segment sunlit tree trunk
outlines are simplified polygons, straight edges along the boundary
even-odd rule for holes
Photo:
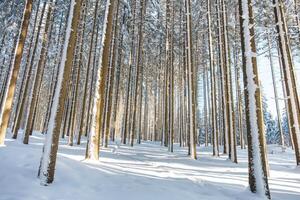
[[[219,156],[219,136],[217,125],[217,114],[216,109],[217,111],[216,91],[216,76],[217,76],[214,64],[213,42],[212,36],[211,23],[211,7],[210,0],[207,0],[207,16],[208,30],[208,34],[209,54],[209,66],[210,70],[211,88],[211,97],[212,121],[212,127],[213,147],[213,155],[215,156]]]
[[[144,18],[146,10],[146,0],[141,0],[140,3],[140,20],[138,28],[138,41],[136,59],[136,65],[135,76],[136,78],[134,88],[133,88],[135,92],[134,91],[133,109],[132,118],[132,122],[130,134],[130,145],[133,146],[135,136],[137,135],[136,132],[136,128],[135,124],[136,120],[136,115],[138,104],[137,97],[138,99],[138,89],[139,79],[141,71],[142,66],[143,44],[143,37],[144,31],[143,33]]]
[[[217,15],[217,29],[218,39],[218,61],[220,76],[219,84],[221,88],[219,91],[220,91],[219,95],[222,103],[222,124],[223,132],[222,130],[224,144],[223,153],[226,154],[228,153],[230,148],[229,145],[229,137],[228,139],[229,133],[228,135],[229,130],[228,121],[229,123],[228,116],[228,109],[226,101],[226,78],[225,78],[227,74],[224,70],[225,69],[224,62],[224,54],[223,47],[222,43],[224,39],[223,34],[222,23],[221,6],[221,0],[216,0],[215,4]]]
[[[88,102],[88,107],[87,112],[88,110],[87,120],[85,128],[85,136],[87,136],[87,141],[86,152],[85,157],[88,158],[89,154],[89,148],[90,138],[88,133],[90,132],[92,124],[92,114],[89,113],[92,113],[93,100],[92,96],[94,95],[93,88],[94,83],[95,85],[95,78],[97,78],[93,75],[95,74],[97,69],[96,66],[97,62],[96,61],[97,56],[96,51],[99,38],[100,26],[98,25],[97,27],[95,44],[94,47],[94,53],[92,69],[90,85],[89,91]]]
[[[288,112],[290,121],[290,125],[292,133],[294,145],[295,154],[296,158],[296,164],[300,166],[300,153],[299,149],[300,137],[300,112],[299,97],[297,89],[296,79],[295,74],[293,61],[288,34],[287,26],[286,22],[285,15],[283,8],[283,4],[281,0],[273,0],[274,7],[275,19],[278,36],[280,54],[281,54],[282,65],[284,77],[285,85],[286,89],[285,89],[288,99]]]
[[[115,88],[113,104],[112,123],[111,136],[113,141],[115,140],[116,130],[117,121],[118,111],[118,106],[120,91],[120,84],[121,70],[124,64],[123,61],[123,49],[124,35],[123,35],[121,30],[123,30],[125,23],[126,16],[125,7],[123,9],[122,24],[120,28],[119,26],[117,30],[116,28],[117,34],[117,39],[116,43],[118,50],[117,48],[116,57],[116,67],[115,84]],[[119,20],[117,17],[116,21],[116,25],[120,26],[119,25]]]
[[[124,127],[122,139],[122,143],[125,144],[126,144],[127,138],[128,133],[130,129],[130,127],[128,129],[128,125],[130,126],[131,122],[130,109],[132,104],[130,101],[130,94],[133,69],[133,67],[135,63],[136,47],[135,43],[136,35],[135,26],[136,28],[136,1],[134,0],[131,2],[133,15],[132,18],[132,25],[131,25],[129,33],[131,34],[131,48],[129,62],[129,72],[127,86],[125,98],[126,103],[125,104],[125,112],[124,114],[125,118],[124,123]],[[128,119],[129,117],[129,121]]]
[[[172,39],[173,37],[172,24],[173,18],[172,20],[173,5],[172,5],[170,0],[167,0],[166,3],[166,64],[165,62],[166,68],[166,90],[166,94],[165,101],[166,99],[165,116],[165,123],[166,129],[165,136],[168,141],[167,142],[169,148],[168,148],[170,152],[173,152],[173,141],[174,133],[173,120],[174,116],[173,111],[174,110],[173,103],[173,93],[174,93],[173,89],[174,85],[173,78],[173,43]]]
[[[258,75],[257,62],[255,55],[256,53],[256,47],[254,35],[255,35],[253,23],[254,24],[253,14],[251,0],[239,0],[240,27],[241,31],[241,44],[242,48],[243,70],[243,74],[245,89],[246,124],[247,128],[248,146],[248,159],[249,179],[250,189],[253,193],[257,193],[260,195],[264,195],[270,199],[270,193],[268,184],[267,171],[265,140],[262,101]]]
[[[54,66],[53,71],[53,79],[51,82],[51,84],[49,90],[48,102],[47,109],[42,132],[45,133],[48,127],[48,124],[50,115],[50,111],[53,104],[53,97],[57,82],[58,75],[59,71],[59,62],[60,56],[58,55],[61,55],[63,50],[63,44],[62,46],[63,40],[63,32],[62,30],[63,18],[61,15],[60,23],[58,39],[56,45],[57,46],[56,50]]]
[[[30,78],[32,71],[32,69],[33,65],[30,65],[31,54],[35,55],[34,54],[35,52],[31,53],[32,49],[36,49],[37,44],[40,32],[41,26],[43,20],[42,19],[44,13],[45,7],[45,2],[43,8],[41,11],[42,13],[39,20],[40,20],[38,24],[38,29],[36,32],[37,18],[38,20],[39,9],[36,10],[36,13],[34,19],[32,32],[31,36],[27,55],[26,60],[26,64],[24,72],[21,83],[21,87],[17,102],[17,106],[14,117],[12,130],[13,136],[12,136],[15,140],[17,137],[18,133],[21,123],[22,118],[24,113],[25,103],[26,98],[29,96],[27,92],[28,90],[29,83],[31,79]],[[37,5],[37,9],[40,5],[40,0]]]
[[[100,121],[104,107],[105,99],[104,95],[106,86],[106,79],[108,70],[110,54],[110,48],[112,32],[113,23],[114,7],[115,1],[108,0],[107,3],[103,32],[104,35],[102,41],[102,51],[100,54],[100,67],[98,68],[96,84],[94,102],[94,107],[92,115],[91,124],[91,128],[89,138],[89,142],[88,147],[89,149],[87,159],[99,160],[100,140],[100,131],[102,128],[102,122]]]
[[[44,68],[44,63],[46,58],[48,42],[48,38],[51,31],[52,11],[52,1],[50,1],[50,4],[48,8],[46,20],[45,28],[42,40],[42,49],[41,51],[39,60],[35,74],[31,95],[28,102],[29,106],[28,111],[29,109],[29,113],[26,122],[24,130],[24,135],[23,142],[24,144],[28,144],[29,140],[29,136],[32,132],[33,131],[34,119],[34,115],[36,108],[38,99],[38,95],[42,79]],[[33,58],[32,61],[33,63]]]
[[[49,125],[45,142],[43,149],[43,154],[41,159],[41,163],[40,167],[39,176],[41,180],[41,184],[46,185],[52,183],[54,179],[56,160],[59,141],[59,136],[60,132],[65,100],[66,100],[68,92],[67,93],[68,85],[69,81],[71,72],[77,38],[77,31],[82,3],[82,0],[72,0],[71,3],[65,39],[64,49],[60,64],[59,73],[56,86],[55,93],[53,97],[54,101],[52,107],[52,111],[50,115],[49,121]]]
[[[223,90],[225,110],[225,134],[226,140],[228,144],[228,152],[229,160],[230,158],[233,162],[237,162],[234,141],[234,122],[232,105],[231,88],[231,71],[229,59],[230,59],[228,48],[227,28],[226,11],[224,0],[220,0],[219,3],[219,12],[221,12],[221,22],[220,24],[222,28],[221,32],[220,30],[221,36],[221,49],[222,58],[221,62],[223,82],[223,86],[224,90]]]
[[[84,40],[86,29],[86,22],[87,10],[88,6],[86,2],[83,2],[82,8],[81,19],[81,23],[78,31],[80,31],[78,35],[79,40],[76,42],[79,42],[77,53],[78,60],[75,63],[74,69],[75,71],[74,83],[74,88],[72,100],[72,108],[71,117],[72,121],[71,122],[71,126],[68,141],[68,145],[73,146],[74,136],[76,132],[76,127],[77,119],[76,121],[77,111],[78,98],[80,79],[81,71],[82,65],[83,67]],[[77,134],[80,135],[80,134],[81,133]]]
[[[195,89],[194,80],[195,76],[194,71],[192,53],[193,49],[192,44],[192,32],[191,11],[191,7],[190,0],[186,0],[186,4],[187,36],[187,57],[188,87],[188,97],[189,117],[190,124],[189,130],[190,142],[191,156],[193,159],[197,159],[196,146],[196,102]]]
[[[31,14],[32,8],[33,0],[27,0],[25,4],[25,8],[24,10],[22,22],[19,34],[16,50],[14,55],[12,71],[9,72],[8,84],[5,93],[4,99],[1,105],[0,112],[0,145],[3,145],[9,121],[10,114],[12,109],[13,97],[15,92],[17,79],[20,69],[21,62],[25,41],[27,36],[27,32]]]
[[[98,11],[99,4],[99,0],[97,0],[96,3],[94,10],[93,21],[93,25],[91,36],[90,47],[88,55],[88,59],[87,68],[84,81],[84,88],[82,104],[81,110],[81,114],[79,130],[77,142],[78,146],[79,145],[81,141],[81,137],[82,135],[85,131],[84,123],[86,123],[86,127],[88,122],[86,119],[88,114],[86,111],[86,107],[88,90],[88,85],[89,81],[88,80],[90,76],[91,67],[92,57],[92,52],[95,38],[95,34],[97,27],[97,22],[96,24]]]

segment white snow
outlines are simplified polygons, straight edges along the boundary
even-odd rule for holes
[[[235,164],[228,160],[226,155],[222,155],[218,158],[212,156],[212,147],[198,147],[199,160],[193,160],[186,154],[187,150],[179,148],[178,144],[174,144],[174,153],[169,153],[167,148],[161,147],[159,143],[147,142],[131,147],[118,144],[111,144],[109,148],[102,149],[100,161],[84,161],[86,141],[79,146],[70,147],[66,145],[68,140],[61,140],[58,156],[55,179],[52,185],[46,186],[41,186],[37,175],[44,136],[38,133],[34,133],[30,140],[31,144],[23,145],[21,139],[17,141],[6,139],[6,147],[0,147],[0,156],[1,160],[0,169],[0,200],[48,200],[52,199],[69,200],[97,199],[113,200],[118,199],[129,200],[164,200],[168,199],[177,200],[197,200],[201,199],[210,200],[254,200],[260,198],[250,192],[248,188],[247,151],[238,149],[239,164]],[[288,148],[284,153],[280,151],[280,146],[269,146],[269,153],[270,175],[269,182],[273,200],[280,199],[296,200],[300,199],[300,169],[295,167],[293,151]],[[11,139],[11,134],[6,137]]]

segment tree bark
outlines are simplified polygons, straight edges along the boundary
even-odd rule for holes
[[[196,112],[195,107],[196,109],[196,103],[195,90],[194,79],[195,77],[192,57],[193,53],[192,40],[192,32],[191,11],[191,7],[190,0],[186,0],[186,4],[187,36],[187,62],[188,82],[188,102],[190,127],[189,128],[190,144],[191,156],[193,159],[197,159],[196,144],[196,115],[195,117]]]
[[[57,153],[59,142],[59,137],[61,126],[62,119],[63,115],[64,105],[67,95],[68,83],[70,78],[70,74],[72,70],[72,66],[77,38],[77,31],[82,3],[82,0],[72,0],[71,3],[70,10],[65,39],[64,50],[60,63],[59,74],[55,91],[53,105],[49,120],[49,126],[47,132],[45,143],[43,149],[43,154],[41,160],[40,172],[39,175],[41,180],[41,184],[46,185],[53,183],[56,161]]]
[[[271,198],[268,183],[267,172],[265,140],[262,102],[261,93],[259,85],[259,81],[256,57],[254,55],[256,52],[256,48],[254,34],[254,21],[251,0],[239,0],[240,27],[241,33],[242,58],[243,60],[243,70],[244,84],[246,88],[245,91],[246,120],[248,143],[248,159],[249,181],[251,192],[263,195],[270,199]]]
[[[98,68],[96,84],[94,102],[94,107],[91,122],[92,124],[89,137],[89,149],[87,159],[97,160],[99,159],[100,141],[100,132],[102,124],[100,120],[102,115],[103,110],[105,101],[105,97],[104,97],[106,85],[106,80],[109,62],[110,52],[110,48],[112,31],[113,21],[114,7],[115,1],[108,0],[106,9],[105,18],[105,24],[103,30],[104,36],[102,40],[103,47],[102,48],[102,52],[100,52],[100,60],[101,58],[100,65],[101,67]]]
[[[34,78],[32,92],[31,90],[31,95],[28,102],[29,106],[28,108],[29,112],[28,116],[26,120],[25,127],[23,142],[24,144],[28,144],[29,140],[29,135],[32,133],[33,129],[34,121],[35,113],[34,115],[37,106],[38,96],[39,90],[41,86],[41,83],[44,70],[44,65],[47,53],[47,47],[49,36],[51,32],[52,18],[52,0],[51,0],[49,6],[46,21],[45,28],[42,40],[42,49],[40,55],[40,56]],[[33,58],[32,61],[31,65],[33,65]],[[42,20],[43,16],[42,18],[41,16],[41,22]]]
[[[300,152],[299,148],[300,138],[300,113],[299,96],[298,94],[296,80],[292,55],[290,47],[290,43],[289,41],[287,27],[284,10],[283,9],[283,5],[282,0],[273,0],[275,17],[277,32],[279,35],[278,39],[279,43],[279,48],[281,56],[285,85],[286,89],[285,89],[288,99],[288,112],[290,121],[290,125],[292,132],[295,153],[296,159],[296,164],[300,166]]]
[[[24,47],[25,41],[27,36],[27,32],[31,14],[32,8],[33,0],[27,0],[25,6],[22,22],[18,39],[18,41],[14,58],[12,71],[10,73],[9,78],[8,87],[5,92],[4,102],[1,106],[0,115],[0,145],[3,145],[9,121],[10,114],[12,109],[13,97],[15,92],[17,79],[20,70],[20,66]]]

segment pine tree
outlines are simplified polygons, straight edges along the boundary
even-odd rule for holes
[[[211,7],[210,0],[207,0],[207,16],[208,30],[209,56],[209,60],[211,84],[211,95],[212,115],[212,124],[213,144],[213,155],[219,156],[219,135],[217,127],[217,115],[216,108],[217,110],[216,89],[216,76],[217,76],[215,68],[213,48],[213,43],[211,25]]]
[[[55,168],[56,162],[57,153],[59,142],[59,137],[64,107],[64,103],[67,97],[68,84],[63,84],[69,82],[70,74],[72,70],[72,62],[73,60],[77,37],[77,30],[79,22],[79,18],[81,10],[82,2],[81,0],[72,0],[69,12],[69,17],[65,37],[65,41],[63,54],[60,63],[59,73],[56,86],[55,93],[53,99],[52,111],[49,118],[49,125],[45,142],[43,149],[43,154],[41,160],[39,171],[39,176],[41,180],[41,184],[46,185],[52,183],[54,179]]]
[[[102,51],[100,54],[100,67],[98,68],[96,84],[94,102],[94,107],[92,115],[91,124],[92,122],[91,129],[89,135],[88,151],[87,156],[88,159],[99,160],[100,138],[100,132],[102,128],[102,122],[100,121],[102,114],[104,106],[105,97],[104,96],[106,85],[105,86],[107,74],[109,62],[109,58],[111,39],[112,30],[113,22],[114,7],[115,1],[108,0],[107,2],[104,25],[103,30],[104,36],[102,42],[103,48],[102,46]]]
[[[254,21],[251,0],[239,0],[240,27],[241,31],[241,44],[242,48],[243,70],[244,84],[246,88],[245,91],[246,120],[248,144],[248,159],[249,179],[250,189],[253,193],[257,193],[260,195],[264,195],[268,198],[271,198],[268,184],[266,160],[264,127],[263,125],[262,102],[258,74],[256,57],[254,55],[256,52],[256,46],[254,36],[254,29],[253,25]]]
[[[44,33],[42,39],[42,48],[35,75],[33,83],[33,90],[28,102],[29,106],[29,112],[28,117],[26,120],[23,142],[24,144],[28,144],[29,139],[29,135],[31,135],[33,131],[33,128],[38,99],[41,86],[42,78],[44,73],[45,61],[47,53],[47,49],[49,36],[51,32],[52,27],[52,4],[52,0],[49,3],[49,5],[46,18],[45,27]],[[43,16],[42,18],[41,16],[41,22],[42,20]]]
[[[194,76],[194,70],[192,56],[193,55],[192,48],[193,50],[192,43],[192,34],[191,9],[190,0],[186,0],[185,2],[186,12],[187,34],[187,64],[188,84],[188,97],[189,117],[189,126],[190,124],[189,131],[191,155],[192,159],[197,159],[196,144],[196,115],[195,117],[196,112],[195,105],[196,107],[195,99],[196,101],[195,93]]]
[[[288,34],[287,30],[287,26],[285,18],[285,14],[283,8],[283,4],[281,0],[273,0],[275,17],[276,27],[278,35],[278,39],[279,47],[281,58],[281,62],[284,76],[285,88],[286,95],[289,97],[287,101],[290,124],[294,145],[296,160],[297,165],[300,165],[300,152],[299,148],[300,132],[300,111],[299,98],[296,83],[296,79],[294,69],[293,59],[292,57]]]
[[[27,35],[28,27],[30,19],[32,8],[33,0],[27,0],[25,5],[21,27],[19,31],[18,43],[17,44],[12,67],[11,72],[9,72],[8,84],[8,88],[6,89],[3,103],[1,105],[0,112],[0,145],[3,145],[9,121],[9,119],[12,107],[14,93],[15,93],[17,78],[19,73],[22,56],[24,47],[24,45]]]

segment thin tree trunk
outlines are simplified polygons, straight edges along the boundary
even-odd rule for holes
[[[26,120],[24,132],[24,136],[23,141],[24,144],[28,144],[29,140],[29,136],[32,132],[33,131],[34,119],[34,115],[37,105],[39,89],[40,89],[41,85],[42,78],[44,70],[44,64],[46,57],[47,54],[48,38],[51,32],[52,16],[52,0],[51,0],[48,9],[46,21],[45,28],[42,41],[42,49],[41,51],[39,60],[35,74],[32,91],[31,90],[31,95],[28,102],[29,106],[28,111],[29,109],[29,114]],[[42,15],[41,20],[42,22],[43,16],[43,15]],[[31,65],[33,65],[33,58],[32,61]]]
[[[114,17],[115,15],[115,24],[113,37],[111,45],[112,50],[111,52],[110,71],[109,83],[107,88],[108,88],[107,98],[108,98],[107,104],[108,108],[107,107],[105,126],[104,132],[105,136],[105,141],[104,143],[106,148],[108,145],[108,141],[111,128],[110,126],[111,118],[112,106],[113,100],[113,96],[114,84],[116,80],[114,79],[115,77],[115,66],[117,55],[118,42],[119,30],[119,6],[120,2],[121,1],[117,0],[116,5],[115,12]]]
[[[111,135],[113,142],[115,139],[115,135],[117,120],[119,96],[120,88],[120,81],[121,71],[123,64],[123,37],[122,31],[119,30],[121,28],[119,27],[118,27],[118,31],[116,44],[118,49],[117,52],[116,60],[117,64],[116,74],[115,81],[116,79],[115,87],[115,91],[113,103],[113,107],[112,126]],[[122,25],[121,30],[123,30],[125,23],[126,16],[125,8],[125,6],[123,10]],[[116,23],[117,25],[119,24],[119,20],[117,17],[117,21]]]
[[[50,115],[50,111],[52,107],[53,103],[53,99],[54,93],[56,87],[59,70],[58,66],[59,64],[59,60],[60,56],[58,55],[61,55],[63,50],[63,45],[60,45],[63,43],[62,30],[63,17],[61,16],[59,31],[59,38],[57,41],[56,46],[57,46],[56,50],[54,66],[53,71],[53,79],[51,82],[49,94],[48,99],[48,103],[47,107],[46,116],[44,121],[43,130],[43,131],[41,132],[46,133],[48,126],[49,119]]]
[[[106,9],[105,18],[105,24],[103,30],[104,35],[102,39],[102,45],[103,43],[102,51],[100,54],[100,67],[98,68],[96,86],[95,90],[96,92],[94,99],[94,107],[91,122],[92,124],[89,137],[89,144],[88,159],[99,160],[100,140],[100,132],[102,123],[100,120],[103,113],[100,113],[103,111],[105,100],[104,94],[105,94],[107,71],[108,71],[109,59],[111,39],[113,22],[114,7],[115,1],[108,0]]]
[[[122,143],[125,144],[126,144],[127,136],[130,129],[130,127],[128,129],[128,123],[129,125],[131,124],[127,122],[129,121],[130,122],[130,106],[131,108],[132,103],[128,103],[130,102],[130,96],[131,81],[134,63],[135,62],[134,59],[136,52],[135,40],[135,36],[136,16],[136,1],[134,0],[131,2],[132,6],[133,17],[132,20],[132,24],[130,28],[131,40],[131,49],[129,61],[129,73],[127,86],[126,93],[126,97],[125,95],[126,101],[125,106],[125,111],[124,115],[125,115],[124,125],[124,129],[122,139]],[[128,119],[129,116],[129,120]]]
[[[288,35],[287,27],[285,18],[285,14],[283,10],[283,4],[281,0],[273,0],[275,17],[277,32],[279,35],[278,39],[279,43],[279,48],[281,56],[285,84],[286,90],[285,89],[288,99],[288,111],[292,133],[294,143],[294,147],[296,159],[296,164],[300,166],[300,152],[299,148],[300,142],[300,109],[298,92],[296,87],[297,87],[295,74],[293,61]]]
[[[89,114],[87,113],[86,112],[86,107],[88,87],[88,78],[90,77],[90,73],[92,57],[92,53],[95,35],[97,23],[96,24],[98,11],[99,1],[101,0],[97,0],[96,3],[94,12],[93,25],[91,36],[90,48],[89,50],[87,67],[84,85],[84,90],[82,103],[81,114],[79,132],[77,142],[78,146],[79,145],[81,141],[81,137],[84,132],[84,121],[86,118],[85,116]],[[86,119],[86,126],[88,122]]]
[[[208,33],[209,53],[209,65],[210,69],[211,87],[211,93],[212,121],[212,128],[213,148],[213,155],[215,156],[219,156],[219,136],[217,125],[217,114],[216,109],[217,111],[216,92],[216,77],[217,75],[215,69],[214,62],[213,43],[211,27],[211,7],[210,0],[207,0],[207,13]]]
[[[32,59],[31,54],[35,55],[33,54],[36,52],[32,53],[31,50],[36,49],[41,27],[43,14],[45,9],[46,3],[44,3],[43,8],[41,11],[41,15],[40,20],[38,24],[38,29],[36,33],[36,28],[39,11],[38,7],[40,6],[40,0],[37,5],[37,8],[34,20],[33,27],[32,35],[31,36],[27,55],[26,60],[26,64],[24,72],[21,83],[21,87],[18,98],[17,102],[17,106],[14,117],[12,131],[13,135],[12,138],[16,140],[21,123],[22,118],[24,113],[25,103],[25,101],[28,96],[27,92],[28,90],[29,82],[32,71],[32,69],[33,65],[30,65]],[[33,44],[33,48],[32,47]]]
[[[140,20],[138,30],[138,45],[136,57],[136,71],[135,76],[136,78],[134,87],[135,93],[134,91],[133,111],[132,118],[132,122],[130,134],[130,145],[133,146],[134,141],[134,137],[138,134],[136,134],[135,124],[136,120],[136,115],[138,104],[137,98],[138,96],[138,90],[139,78],[142,66],[142,59],[143,51],[142,53],[143,45],[143,29],[144,17],[146,10],[146,0],[141,0],[140,3]]]
[[[284,78],[282,63],[279,47],[280,46],[277,46],[277,50],[279,62],[280,74],[282,84],[282,88],[284,100],[287,120],[288,122],[288,130],[290,138],[292,148],[294,151],[294,143],[292,134],[292,130],[290,126],[291,124],[290,117],[288,109],[288,100],[286,92],[286,88]]]
[[[188,95],[188,100],[190,128],[189,129],[190,142],[191,156],[193,159],[197,159],[196,146],[196,115],[195,117],[196,112],[195,107],[196,109],[196,103],[195,90],[194,79],[195,77],[192,56],[193,54],[192,49],[193,51],[192,42],[192,34],[191,9],[190,0],[186,0],[186,5],[187,35],[187,62],[188,82],[188,90],[189,88]]]
[[[270,34],[269,30],[267,34],[268,38],[268,50],[270,65],[272,74],[272,78],[274,91],[275,101],[277,116],[277,121],[280,135],[280,139],[281,145],[283,148],[285,145],[283,131],[281,123],[281,116],[279,104],[278,99],[277,86],[275,77],[274,66],[272,58],[271,47],[271,41]]]
[[[216,4],[217,17],[218,37],[218,53],[219,57],[218,58],[219,60],[220,80],[219,80],[221,87],[220,93],[222,101],[222,115],[223,135],[224,144],[223,153],[225,154],[229,153],[230,149],[229,144],[229,119],[227,119],[229,114],[228,113],[228,109],[226,101],[227,101],[226,84],[226,77],[227,75],[225,71],[226,67],[224,65],[224,60],[227,61],[224,58],[224,49],[222,44],[224,39],[223,34],[224,34],[222,28],[222,18],[220,6],[220,0],[216,0],[215,6]]]

